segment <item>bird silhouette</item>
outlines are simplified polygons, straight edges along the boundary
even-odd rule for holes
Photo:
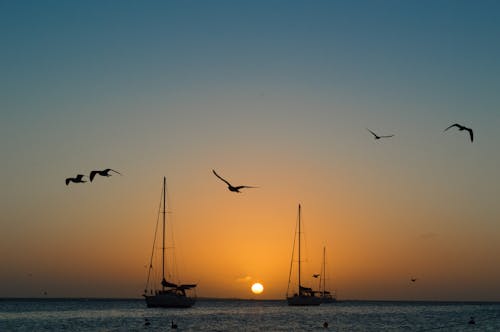
[[[413,277],[409,280],[411,280],[411,282],[414,282],[419,279]]]
[[[315,278],[317,278],[321,275],[319,274],[314,274],[312,276]]]
[[[177,324],[174,323],[172,319],[171,324],[171,328],[173,329],[177,329],[178,328]]]
[[[471,142],[473,142],[473,130],[470,128],[464,126],[457,123],[455,123],[446,128],[444,131],[446,131],[451,128],[454,127],[456,127],[461,131],[465,130],[469,132],[469,134]]]
[[[390,135],[378,135],[374,133],[374,132],[367,128],[368,131],[373,135],[375,140],[377,140],[381,138],[389,138],[394,136],[394,134]]]
[[[112,175],[108,173],[111,172],[111,171],[116,173],[122,175],[122,174],[115,170],[108,168],[107,169],[101,170],[95,170],[91,171],[91,172],[89,177],[91,182],[92,182],[94,178],[97,174],[103,176],[109,177]]]
[[[66,185],[69,185],[70,182],[79,183],[84,183],[88,181],[84,181],[83,178],[86,175],[80,174],[79,173],[76,177],[70,178],[66,178],[65,181]]]
[[[228,189],[233,192],[241,193],[240,190],[240,189],[247,188],[256,188],[258,187],[250,186],[244,186],[246,185],[236,186],[236,187],[231,185],[229,182],[217,174],[215,170],[212,170],[215,176],[217,177],[228,185]]]

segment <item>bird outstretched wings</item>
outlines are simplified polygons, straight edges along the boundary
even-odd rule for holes
[[[223,178],[214,170],[212,170],[213,174],[222,181],[227,184],[228,188],[229,191],[240,193],[240,191],[238,190],[245,188],[256,188],[258,187],[244,185],[236,186],[231,185],[228,181]]]
[[[462,131],[464,130],[468,131],[470,138],[471,142],[473,142],[474,138],[474,134],[472,129],[464,126],[457,123],[455,123],[447,127],[444,131],[446,131],[451,128],[454,127],[456,127],[460,130],[458,131]]]
[[[374,137],[374,139],[379,140],[377,139],[384,138],[389,138],[394,136],[394,134],[390,135],[378,135],[371,130],[367,128],[366,128]]]
[[[92,182],[95,176],[98,175],[109,177],[112,176],[108,173],[110,172],[114,172],[118,174],[122,175],[121,173],[115,170],[109,168],[102,170],[92,170],[89,176],[91,182]]]

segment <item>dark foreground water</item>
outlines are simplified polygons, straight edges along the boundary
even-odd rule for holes
[[[192,309],[147,309],[142,300],[76,300],[64,299],[58,300],[40,299],[0,299],[0,331],[169,331],[172,320],[178,325],[178,331],[500,331],[500,303],[447,303],[425,302],[381,302],[347,301],[334,304],[325,304],[318,307],[288,307],[285,301],[206,300],[199,300]],[[467,323],[472,315],[477,323],[473,325]],[[328,322],[328,329],[323,328],[323,322]],[[150,326],[145,326],[145,318],[150,322]]]

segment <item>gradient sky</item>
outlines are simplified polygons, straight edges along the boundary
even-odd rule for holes
[[[304,275],[319,271],[323,246],[327,247],[329,283],[341,299],[468,300],[500,300],[500,155],[498,145],[500,141],[500,3],[496,1],[56,1],[1,1],[0,6],[0,155],[0,296],[47,296],[138,297],[143,291],[163,176],[166,176],[181,282],[198,282],[198,296],[251,298],[250,285],[259,280],[266,289],[258,298],[285,298],[298,202],[303,205],[307,261]],[[124,173],[85,184],[64,186],[65,177],[109,167]],[[235,184],[260,185],[239,195],[232,193],[210,172],[213,168]],[[465,132],[442,130],[455,121],[474,128],[477,139],[471,145]],[[366,128],[396,137],[375,142]],[[410,276],[420,279],[411,285]]]

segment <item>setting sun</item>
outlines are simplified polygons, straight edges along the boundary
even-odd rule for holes
[[[261,294],[263,292],[264,288],[262,284],[260,283],[254,283],[251,287],[251,291],[255,294]]]

